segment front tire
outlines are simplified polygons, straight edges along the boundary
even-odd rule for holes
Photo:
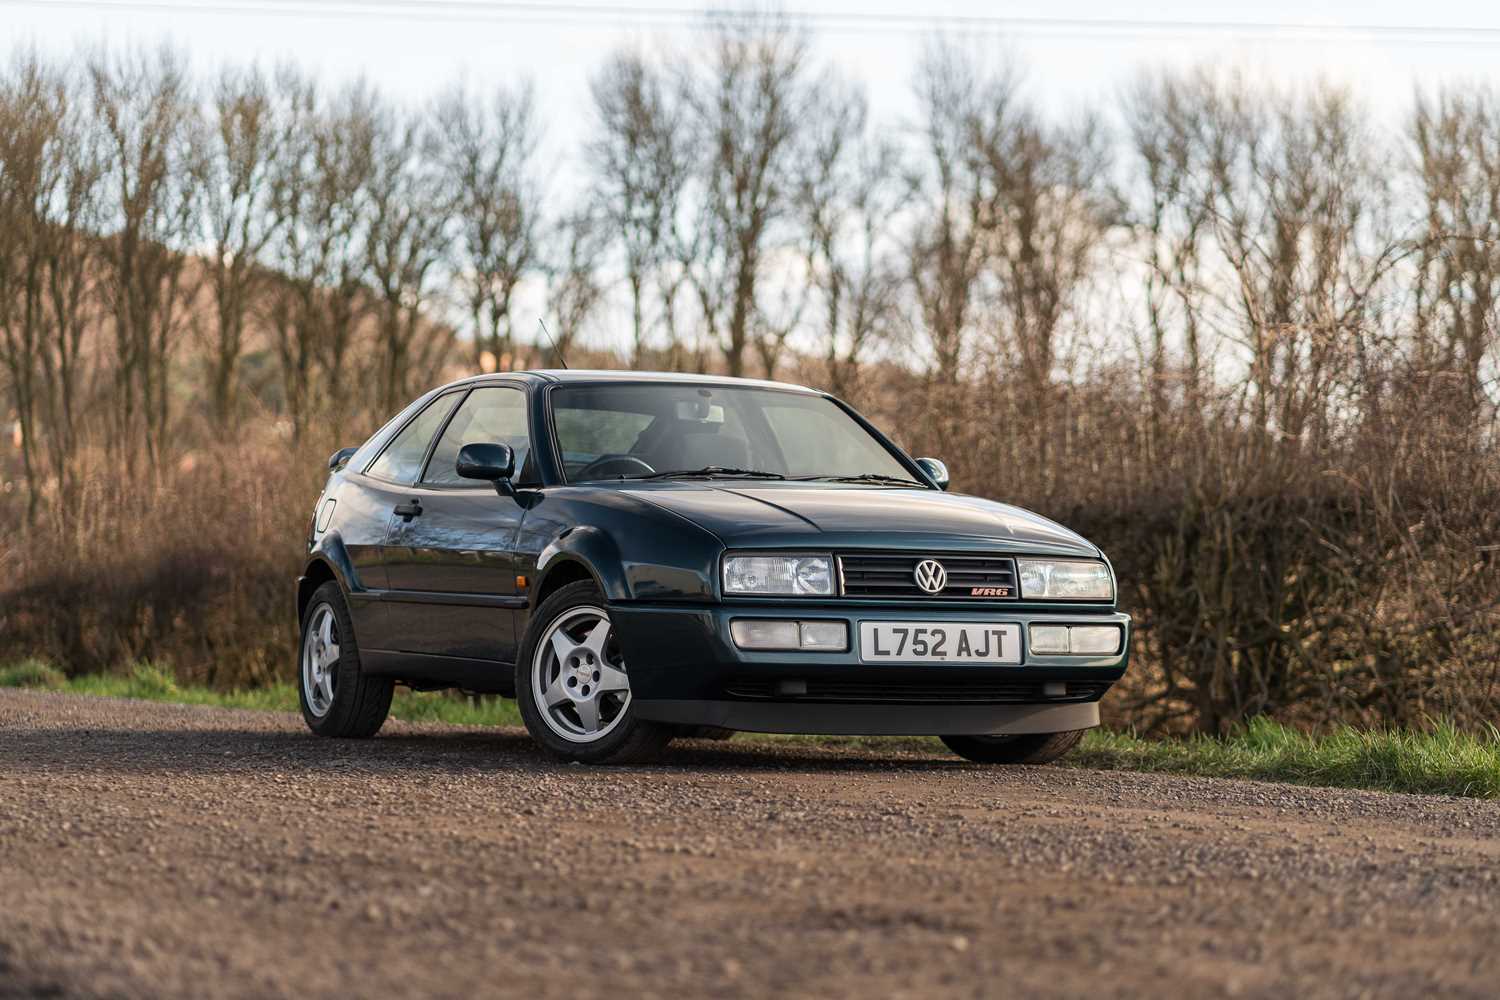
[[[1082,740],[1085,730],[1008,736],[942,736],[942,740],[953,752],[970,761],[989,764],[1019,764],[1036,765],[1049,763],[1058,759],[1074,748]]]
[[[522,643],[516,669],[517,702],[528,730],[537,743],[560,759],[597,764],[646,763],[657,758],[674,734],[671,727],[638,719],[634,712],[627,669],[615,637],[606,602],[594,582],[582,581],[564,586],[544,600],[533,615]]]
[[[368,738],[378,732],[387,718],[394,690],[393,679],[366,675],[362,669],[352,622],[338,582],[328,581],[321,585],[312,596],[303,615],[299,661],[299,699],[305,723],[316,735],[340,738]]]

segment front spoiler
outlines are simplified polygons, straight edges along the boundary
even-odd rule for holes
[[[1098,702],[1045,705],[924,705],[850,704],[801,702],[747,702],[720,700],[637,700],[633,703],[638,717],[659,722],[708,726],[749,732],[833,735],[1018,735],[1062,732],[1093,728],[1100,724]]]

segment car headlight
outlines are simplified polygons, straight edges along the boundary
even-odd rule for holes
[[[1016,561],[1022,598],[1030,599],[1087,600],[1108,601],[1114,598],[1113,582],[1105,563],[1092,561],[1021,560]]]
[[[723,566],[723,589],[726,594],[808,596],[830,596],[834,594],[832,557],[828,555],[735,555],[725,558]]]

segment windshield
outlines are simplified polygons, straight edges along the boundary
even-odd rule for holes
[[[893,455],[841,408],[822,396],[771,389],[667,384],[560,386],[550,394],[555,429],[568,482],[685,477],[853,480],[902,485],[922,485]]]

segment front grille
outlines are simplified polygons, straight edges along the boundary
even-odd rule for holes
[[[907,554],[843,554],[838,557],[842,574],[844,595],[851,597],[905,597],[986,601],[1013,600],[1019,597],[1014,559],[1007,557]],[[929,593],[918,586],[915,574],[917,564],[926,559],[933,559],[942,565],[947,575],[946,585],[939,593]]]
[[[806,693],[789,696],[778,694],[778,680],[759,678],[734,678],[726,687],[726,693],[736,698],[857,703],[891,703],[1004,704],[1060,702],[1086,702],[1098,700],[1111,685],[1107,682],[1067,682],[1065,696],[1047,696],[1041,682],[984,682],[967,680],[906,682],[807,679]]]

